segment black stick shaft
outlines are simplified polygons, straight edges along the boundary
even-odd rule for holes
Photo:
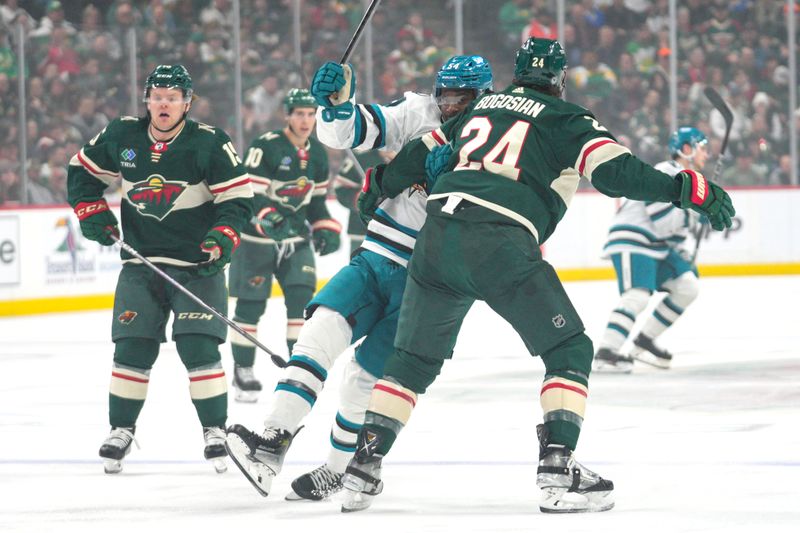
[[[203,301],[166,273],[128,244],[114,234],[110,234],[111,238],[120,245],[121,248],[138,259],[165,280],[183,293],[199,305],[210,312],[221,321],[242,335],[255,345],[269,355],[273,363],[280,368],[284,368],[287,364],[285,360],[267,348],[254,337],[214,308]]]
[[[360,22],[345,51],[339,63],[343,64],[347,62],[352,54],[366,26],[371,19],[374,12],[381,0],[372,0]]]

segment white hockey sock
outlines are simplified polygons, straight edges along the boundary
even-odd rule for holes
[[[626,291],[622,294],[620,300],[610,316],[606,329],[600,342],[599,347],[609,349],[613,351],[618,352],[631,332],[637,316],[646,308],[650,295],[648,291],[644,289],[634,288]]]
[[[340,386],[340,403],[335,422],[332,426],[330,437],[331,446],[326,464],[335,472],[343,474],[355,451],[358,433],[362,426],[367,407],[371,396],[372,389],[377,379],[362,368],[353,358],[349,361],[342,378]]]

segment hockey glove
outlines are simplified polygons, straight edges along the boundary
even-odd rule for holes
[[[101,199],[93,202],[83,202],[79,203],[74,207],[74,211],[78,217],[81,231],[86,238],[97,242],[106,246],[115,244],[110,235],[120,236],[117,218],[110,209],[105,199]]]
[[[312,224],[312,238],[315,250],[322,256],[332,253],[338,250],[340,242],[341,225],[336,220],[330,219],[323,219],[317,221]]]
[[[719,231],[731,227],[731,219],[736,213],[729,196],[722,188],[708,180],[701,173],[691,170],[684,170],[675,175],[681,186],[680,199],[673,203],[677,206],[686,209],[691,209],[707,217],[713,229]]]
[[[433,188],[438,178],[447,168],[449,159],[453,152],[452,146],[449,143],[433,148],[427,156],[425,161],[426,179],[426,188],[429,193]]]
[[[357,201],[359,216],[365,225],[371,220],[378,206],[384,198],[381,188],[381,178],[386,165],[383,164],[367,169],[364,184]]]
[[[268,207],[259,211],[256,215],[252,217],[251,221],[255,226],[257,233],[263,236],[278,241],[280,241],[297,235],[296,234],[290,224],[276,208],[272,207]]]
[[[200,276],[210,276],[222,271],[231,260],[233,252],[240,243],[240,237],[234,229],[228,226],[217,226],[209,230],[200,246],[201,250],[209,255],[209,260],[199,264],[197,272]]]
[[[350,64],[343,65],[333,62],[327,62],[318,69],[313,78],[310,91],[315,100],[324,108],[322,115],[324,121],[329,122],[337,119],[342,120],[350,118],[353,114],[355,108],[350,100],[355,93],[356,87],[356,79],[355,74]]]

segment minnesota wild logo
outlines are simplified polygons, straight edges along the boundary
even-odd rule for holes
[[[171,212],[178,198],[187,187],[186,182],[166,181],[162,175],[153,175],[144,181],[135,183],[127,193],[128,199],[143,216],[151,216],[161,221]]]
[[[314,187],[313,182],[303,175],[298,180],[283,183],[273,181],[273,188],[272,197],[284,206],[296,211],[302,206],[308,203]]]

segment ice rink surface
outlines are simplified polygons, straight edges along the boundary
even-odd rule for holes
[[[110,338],[111,311],[0,318],[0,531],[115,532],[232,532],[421,531],[464,532],[549,531],[560,532],[794,532],[800,529],[800,368],[800,277],[702,278],[699,299],[660,341],[676,355],[671,371],[639,368],[631,375],[592,374],[589,401],[577,458],[616,484],[616,509],[602,514],[542,515],[537,507],[535,425],[541,418],[538,396],[543,374],[542,362],[529,356],[514,331],[485,306],[477,304],[467,318],[453,359],[417,407],[384,465],[385,490],[366,512],[344,515],[337,500],[318,503],[284,502],[292,478],[322,463],[327,453],[329,427],[336,409],[339,370],[332,371],[326,388],[294,444],[268,498],[261,498],[230,462],[227,474],[218,475],[203,459],[201,430],[188,395],[188,379],[172,343],[165,344],[152,373],[148,398],[137,427],[138,444],[119,475],[105,475],[97,451],[107,434],[107,394],[113,348]],[[598,340],[617,295],[612,281],[566,284],[593,340]],[[279,353],[285,352],[282,300],[271,300],[261,330],[260,339]],[[260,429],[268,392],[254,405],[231,403],[229,420]],[[256,371],[269,392],[279,375],[266,356],[258,356]],[[224,364],[230,375],[232,365],[229,347],[223,346]]]

